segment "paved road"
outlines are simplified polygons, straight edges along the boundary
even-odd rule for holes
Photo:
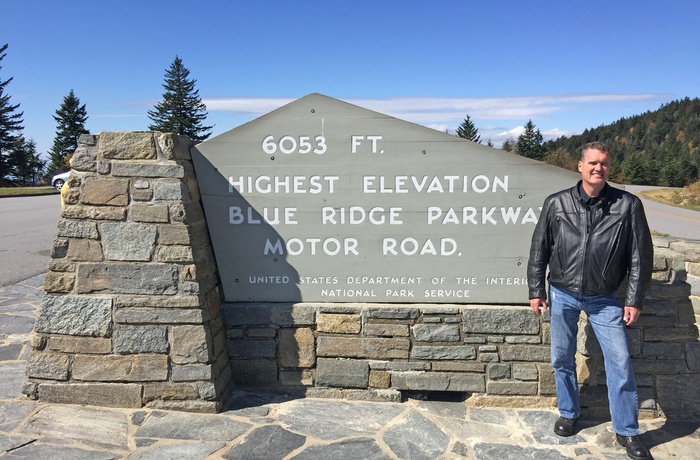
[[[654,202],[640,197],[643,203],[649,224],[650,228],[660,233],[667,234],[675,237],[700,240],[700,212],[683,209]],[[660,187],[640,186],[633,186],[629,185],[624,188],[632,193],[638,194],[641,191]]]
[[[50,258],[52,243],[56,234],[57,224],[60,218],[60,195],[47,195],[43,196],[0,198],[0,286],[7,286],[46,272]]]

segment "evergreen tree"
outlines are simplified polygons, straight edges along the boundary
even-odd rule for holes
[[[524,132],[518,137],[516,146],[517,154],[530,158],[538,160],[541,160],[544,155],[543,137],[539,129],[535,129],[535,126],[531,119],[525,126]]]
[[[481,139],[477,129],[474,124],[471,120],[469,115],[467,115],[463,122],[459,126],[456,131],[456,135],[461,138],[469,140],[477,143],[481,143]]]
[[[68,95],[64,97],[63,102],[53,117],[57,123],[56,136],[52,148],[49,153],[50,159],[50,163],[47,169],[47,175],[52,175],[70,169],[69,159],[77,148],[79,135],[90,133],[84,126],[88,118],[85,104],[81,105],[79,98],[75,96],[74,91],[71,89]]]
[[[5,87],[12,81],[12,77],[4,81],[0,80],[0,186],[6,181],[6,177],[11,173],[11,169],[8,159],[17,139],[20,135],[23,128],[23,112],[17,112],[19,104],[12,105],[10,102],[10,95],[5,93]],[[8,43],[0,47],[0,63],[6,55],[5,51],[8,47]]]
[[[508,137],[503,143],[502,146],[502,150],[506,151],[507,152],[516,153],[515,151],[516,147],[516,143],[514,139],[512,137]]]
[[[33,139],[28,140],[21,136],[16,138],[15,143],[9,157],[9,161],[12,175],[16,178],[16,183],[21,186],[28,186],[37,185],[46,162],[42,160],[36,149],[36,145]]]
[[[177,55],[174,61],[165,73],[163,100],[156,105],[153,110],[148,110],[148,116],[153,122],[148,128],[153,131],[169,132],[188,136],[192,140],[200,142],[208,138],[211,134],[211,127],[202,125],[207,116],[206,107],[199,96],[199,92],[195,87],[196,80],[188,79],[190,71],[182,65],[182,61]]]

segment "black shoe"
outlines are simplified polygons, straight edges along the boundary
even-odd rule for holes
[[[562,416],[555,422],[554,429],[554,433],[560,436],[564,437],[568,437],[573,435],[575,431],[575,427],[577,422],[577,418],[567,418]]]
[[[634,460],[653,460],[653,457],[647,448],[641,440],[639,436],[622,436],[616,433],[616,441],[622,446],[626,448],[626,452],[629,457]]]

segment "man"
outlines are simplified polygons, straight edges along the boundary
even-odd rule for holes
[[[642,204],[636,196],[607,184],[610,166],[610,154],[606,144],[594,142],[585,145],[578,166],[582,179],[573,187],[551,195],[545,200],[539,220],[533,233],[528,266],[528,284],[531,310],[539,316],[542,308],[550,311],[551,333],[551,357],[554,370],[558,405],[561,417],[555,422],[554,431],[559,436],[573,436],[580,409],[575,357],[580,310],[586,313],[603,351],[612,424],[618,442],[625,448],[629,457],[636,460],[651,459],[651,455],[639,437],[637,389],[627,342],[626,328],[639,318],[644,296],[651,279],[653,252],[650,234]],[[623,307],[615,294],[625,278],[629,278]],[[548,306],[545,284],[547,266],[550,297]]]

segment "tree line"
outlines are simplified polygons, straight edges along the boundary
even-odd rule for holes
[[[36,150],[36,142],[24,134],[23,113],[20,109],[20,104],[13,104],[6,88],[14,78],[0,79],[0,187],[37,185],[45,181],[53,175],[70,169],[70,160],[77,147],[79,136],[90,133],[85,125],[88,119],[86,104],[82,104],[72,88],[52,117],[56,122],[55,138],[48,154],[48,161],[42,159],[40,154]],[[171,132],[188,136],[195,141],[202,141],[211,136],[211,127],[203,124],[207,116],[206,107],[203,103],[195,86],[196,80],[190,78],[188,69],[184,67],[180,58],[176,56],[170,67],[165,71],[164,92],[161,99],[147,114],[152,123],[147,128],[152,131]],[[7,44],[0,47],[0,63],[6,56]]]
[[[530,119],[518,139],[510,138],[503,143],[502,149],[564,168],[576,171],[583,146],[588,142],[599,141],[608,144],[613,158],[609,179],[618,183],[675,187],[683,187],[699,181],[700,167],[700,98],[686,98],[661,105],[659,109],[619,120],[613,123],[586,130],[581,134],[544,142],[542,134]],[[457,131],[456,136],[481,143],[478,130],[468,115]]]

